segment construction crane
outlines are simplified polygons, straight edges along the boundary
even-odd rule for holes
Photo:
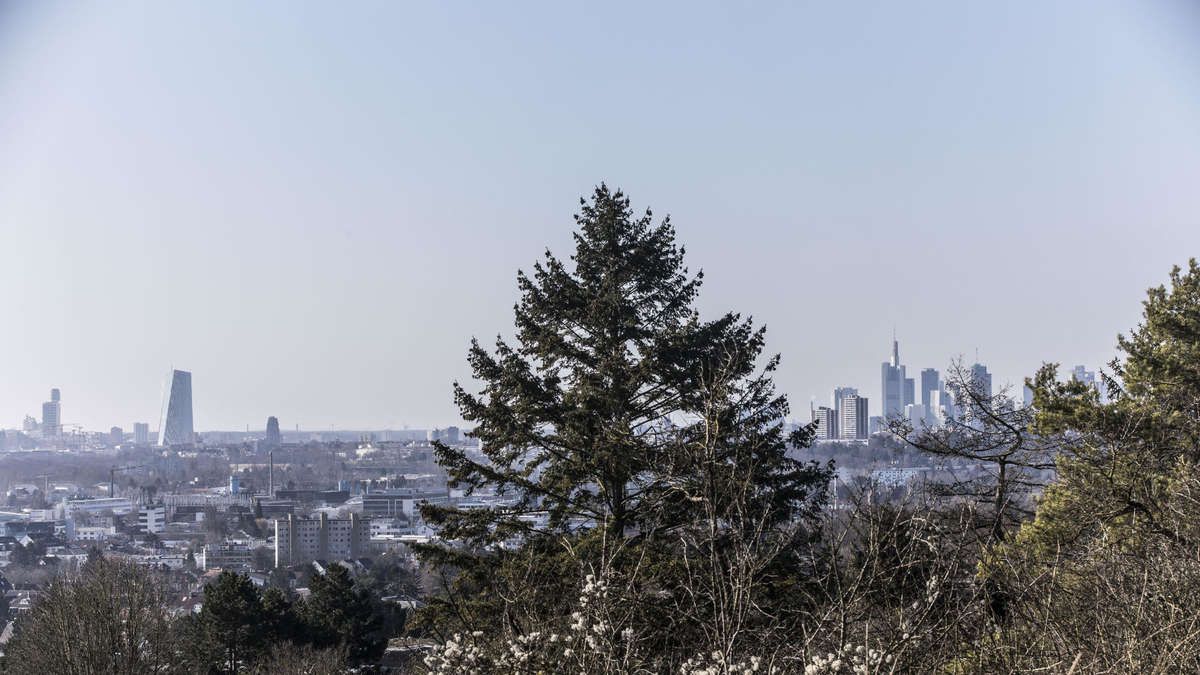
[[[145,467],[145,465],[128,465],[130,466],[118,467],[114,466],[110,468],[110,475],[109,496],[111,499],[114,495],[114,491],[115,473],[119,471],[122,472]]]

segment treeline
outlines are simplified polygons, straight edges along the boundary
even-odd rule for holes
[[[319,675],[345,672],[348,667],[377,663],[386,645],[385,631],[397,628],[365,585],[355,583],[344,566],[333,565],[310,580],[308,597],[299,599],[278,588],[260,589],[246,576],[224,571],[205,587],[199,612],[180,616],[172,613],[161,574],[126,563],[94,556],[74,575],[65,574],[51,583],[28,615],[18,619],[16,633],[5,649],[4,672],[38,674],[129,673],[301,673]]]

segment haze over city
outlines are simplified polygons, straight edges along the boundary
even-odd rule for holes
[[[119,3],[99,8],[50,3],[0,4],[0,287],[5,289],[0,427],[15,427],[57,387],[63,391],[64,420],[94,430],[158,419],[170,369],[192,371],[196,430],[258,428],[273,414],[286,429],[431,427],[459,422],[450,382],[471,379],[465,358],[469,340],[511,333],[516,270],[529,269],[546,247],[567,257],[578,199],[602,181],[625,190],[636,208],[671,216],[691,268],[706,271],[699,306],[708,318],[733,309],[768,325],[768,351],[784,354],[777,382],[802,421],[812,396],[824,404],[833,386],[857,386],[874,398],[894,330],[909,368],[943,368],[958,353],[987,363],[998,382],[1018,383],[1046,360],[1099,368],[1114,355],[1115,336],[1136,326],[1142,292],[1199,249],[1200,19],[1190,2],[1060,2],[1030,11],[996,4],[909,3],[877,6],[545,5],[525,14],[500,6],[361,4],[354,9],[263,3]]]

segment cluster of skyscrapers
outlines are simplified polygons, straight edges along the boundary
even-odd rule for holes
[[[920,371],[920,385],[918,390],[916,379],[907,376],[907,368],[900,362],[898,341],[894,339],[889,360],[881,364],[881,392],[882,409],[879,415],[869,416],[869,398],[860,395],[857,389],[850,387],[839,387],[834,389],[830,406],[812,407],[812,421],[816,423],[816,440],[845,440],[860,441],[868,439],[871,433],[881,430],[889,419],[905,418],[916,428],[940,426],[956,415],[953,393],[947,390],[938,370],[930,368]],[[992,377],[984,365],[977,363],[970,367],[972,384],[985,396],[992,396]]]
[[[157,444],[161,446],[191,445],[195,442],[192,408],[191,372],[172,370],[170,388],[164,399]],[[42,419],[40,424],[31,417],[26,417],[24,428],[26,432],[37,430],[43,439],[57,439],[63,435],[62,402],[60,388],[51,388],[50,399],[42,404]],[[148,423],[138,422],[133,425],[133,442],[138,445],[150,445],[150,429]],[[115,445],[119,445],[125,441],[125,432],[121,427],[115,426],[109,430],[107,441]],[[276,439],[279,433],[277,421],[274,431]]]
[[[39,431],[42,439],[61,439],[64,433],[61,390],[53,387],[50,391],[50,400],[42,402],[42,418],[40,423],[31,416],[26,416],[23,430],[27,432]],[[142,422],[136,422],[133,426],[133,442],[138,445],[150,445],[150,431],[149,424]],[[108,434],[108,441],[115,446],[125,442],[125,432],[121,427],[112,426]],[[190,419],[190,403],[187,417]]]

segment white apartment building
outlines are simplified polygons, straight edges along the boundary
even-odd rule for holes
[[[157,505],[153,506],[144,506],[139,509],[138,516],[138,526],[139,530],[146,533],[157,534],[165,531],[166,519],[166,508],[162,505]]]

